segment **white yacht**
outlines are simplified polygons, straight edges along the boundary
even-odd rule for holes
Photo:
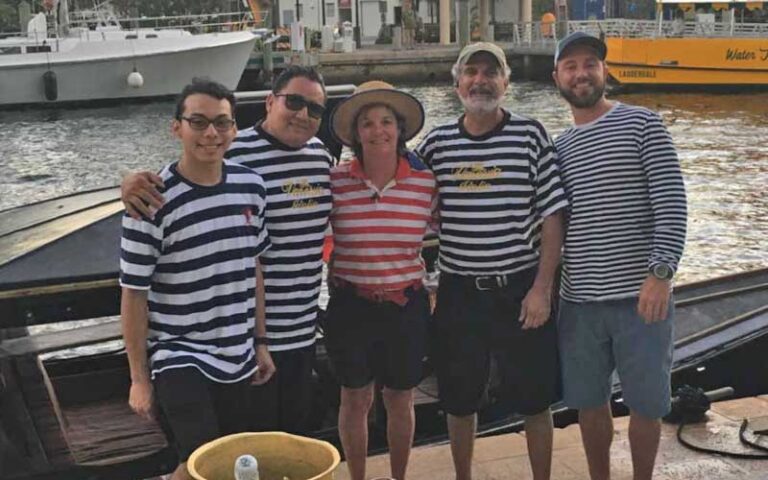
[[[70,25],[65,0],[60,0],[57,15],[38,13],[28,22],[26,35],[0,39],[0,105],[76,102],[154,97],[175,95],[195,77],[207,77],[234,89],[237,85],[258,37],[249,31],[194,34],[182,29],[123,29],[116,20],[101,18],[75,26]]]

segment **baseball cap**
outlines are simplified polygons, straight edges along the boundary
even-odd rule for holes
[[[506,55],[502,49],[493,43],[487,42],[478,42],[467,45],[463,48],[460,53],[457,60],[457,64],[460,68],[464,66],[475,53],[486,52],[494,56],[502,69],[506,70],[509,68],[507,64]]]
[[[600,39],[583,32],[579,31],[570,34],[558,42],[554,58],[555,66],[567,49],[577,45],[584,45],[593,48],[596,52],[601,60],[605,60],[607,53],[607,45]]]

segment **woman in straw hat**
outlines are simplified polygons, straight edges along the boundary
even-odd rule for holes
[[[383,399],[387,414],[387,437],[389,445],[392,477],[404,480],[414,432],[413,388],[421,381],[421,365],[425,352],[427,323],[430,313],[428,297],[423,285],[425,270],[420,255],[422,242],[436,203],[436,186],[433,173],[404,145],[419,132],[424,122],[424,109],[416,98],[384,82],[372,81],[360,85],[354,94],[338,105],[331,118],[332,130],[337,139],[354,151],[354,159],[331,170],[332,209],[331,222],[334,233],[334,251],[329,282],[333,287],[325,328],[326,344],[333,368],[342,387],[339,428],[343,448],[352,480],[364,480],[368,440],[367,419],[374,395],[374,380],[383,386]]]

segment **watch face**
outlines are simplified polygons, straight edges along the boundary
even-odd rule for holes
[[[663,280],[671,279],[672,275],[671,269],[668,265],[664,264],[658,264],[653,267],[652,272],[654,276],[660,279],[665,279]]]

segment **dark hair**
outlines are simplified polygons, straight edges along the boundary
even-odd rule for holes
[[[204,78],[199,78],[195,77],[190,84],[186,85],[177,99],[175,114],[175,119],[180,120],[184,112],[185,102],[188,97],[195,94],[203,94],[221,100],[226,100],[230,103],[232,116],[234,117],[236,101],[233,93],[223,85],[217,82]]]
[[[377,107],[385,107],[393,113],[397,124],[398,134],[397,152],[398,156],[404,155],[406,151],[405,129],[406,125],[405,118],[398,112],[388,105],[383,103],[374,103],[362,107],[354,117],[352,127],[352,144],[351,148],[356,158],[363,164],[363,155],[362,146],[359,140],[357,130],[358,121],[361,115],[371,109]]]
[[[277,94],[281,92],[293,78],[302,77],[319,84],[322,89],[324,97],[327,97],[324,81],[322,75],[317,70],[312,67],[308,67],[297,65],[291,65],[281,72],[279,76],[275,80],[273,84],[272,93]]]

